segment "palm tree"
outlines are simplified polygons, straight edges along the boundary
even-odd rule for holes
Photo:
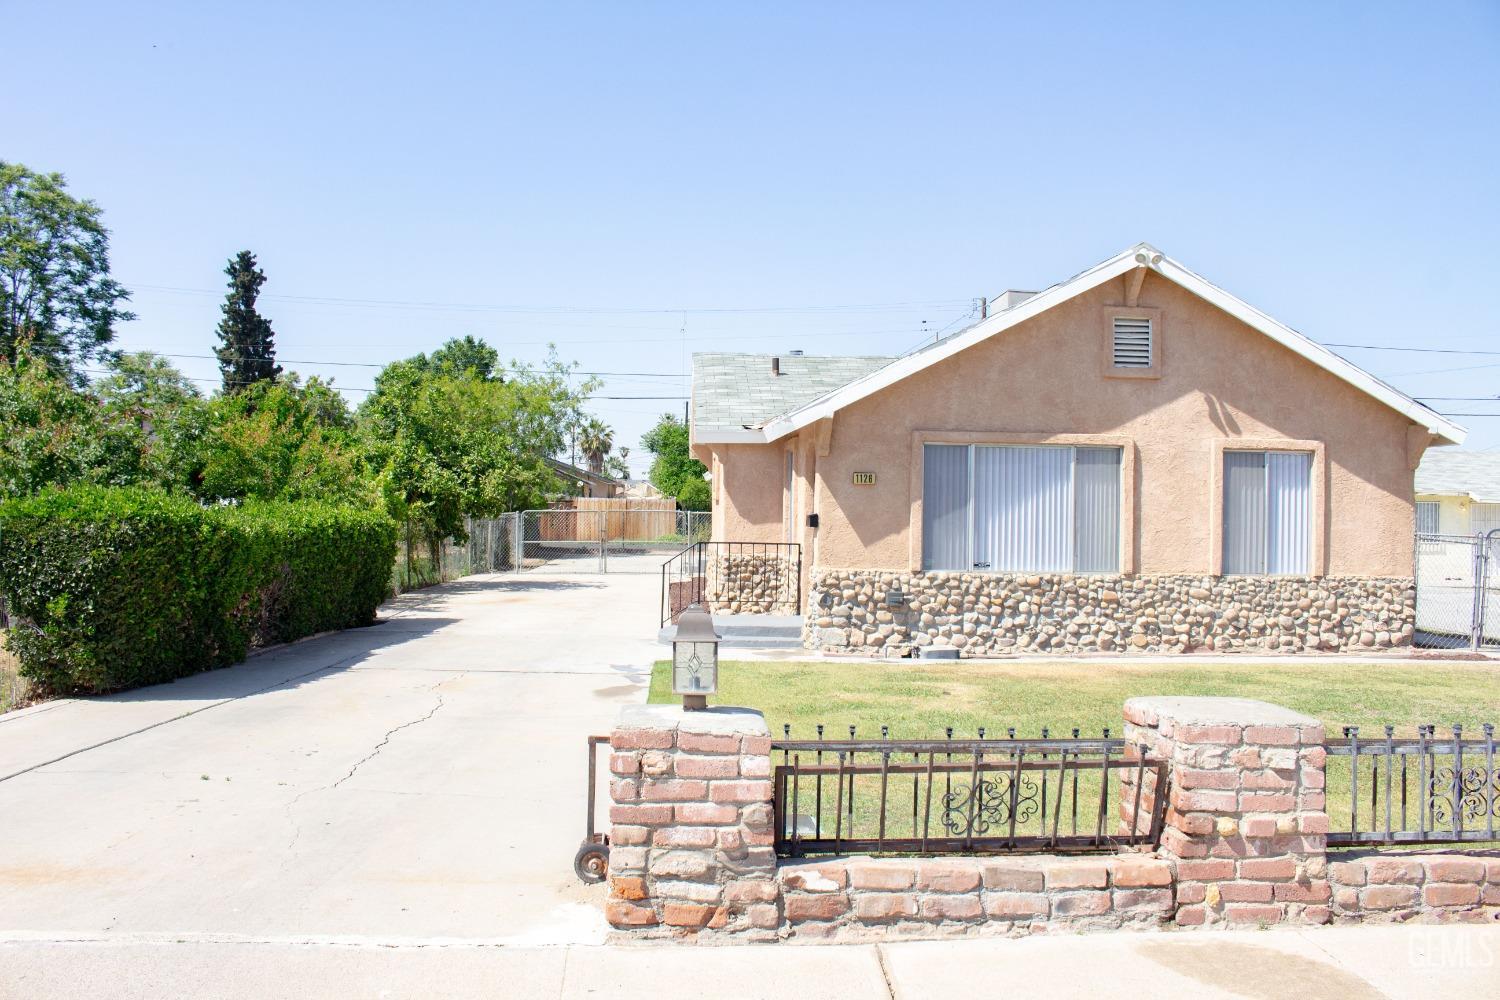
[[[613,430],[597,418],[589,417],[581,426],[578,439],[578,446],[587,460],[589,471],[597,475],[603,474],[605,460],[613,445]]]

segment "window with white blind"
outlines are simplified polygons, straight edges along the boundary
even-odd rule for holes
[[[1416,523],[1416,531],[1421,534],[1436,534],[1439,530],[1439,524],[1440,506],[1438,502],[1430,501],[1417,501],[1415,505]]]
[[[1115,316],[1113,320],[1112,363],[1115,368],[1149,368],[1153,365],[1152,335],[1152,320],[1146,317]]]
[[[1121,448],[959,445],[924,445],[923,530],[923,569],[956,570],[1115,573],[1120,571]]]
[[[1309,571],[1312,536],[1311,482],[1312,454],[1303,452],[1225,451],[1224,458],[1223,535],[1223,573],[1235,575],[1306,575]]]

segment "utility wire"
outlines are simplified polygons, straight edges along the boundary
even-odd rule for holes
[[[568,306],[534,306],[428,301],[392,300],[326,296],[306,296],[264,292],[261,299],[318,304],[463,311],[482,311],[520,314],[645,315],[791,313],[872,312],[958,304],[969,300],[959,299],[825,305],[739,307],[659,308]],[[127,288],[183,294],[223,296],[224,289],[204,289],[126,282]]]
[[[690,398],[686,393],[677,395],[631,395],[625,396],[603,395],[590,395],[587,400],[608,400],[615,401],[642,400],[650,401],[657,400],[682,400]],[[358,387],[334,385],[327,386],[337,391],[362,392],[366,393],[378,391],[373,387]],[[226,379],[180,376],[189,381],[211,384],[223,384]],[[120,373],[107,369],[83,368],[79,370],[89,374],[106,375],[114,375]],[[259,380],[227,380],[229,384],[242,385],[250,385]]]

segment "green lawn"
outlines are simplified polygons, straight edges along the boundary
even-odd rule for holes
[[[1090,736],[1107,727],[1119,734],[1123,700],[1140,695],[1203,695],[1249,697],[1280,704],[1322,719],[1330,737],[1340,736],[1343,725],[1360,725],[1362,739],[1378,735],[1386,722],[1397,726],[1397,735],[1414,735],[1417,723],[1435,723],[1441,731],[1456,721],[1477,738],[1481,722],[1500,722],[1500,663],[1371,662],[1363,663],[1316,661],[1261,663],[1248,660],[1219,663],[1037,662],[992,664],[837,661],[813,662],[727,661],[721,664],[719,693],[710,703],[753,707],[763,712],[775,737],[790,723],[794,738],[814,738],[816,723],[825,723],[827,736],[845,736],[852,723],[862,738],[876,738],[883,723],[895,738],[940,738],[946,726],[954,726],[955,735],[972,737],[982,725],[990,736],[1004,737],[1006,727],[1015,726],[1018,736],[1038,736],[1043,725],[1055,736],[1066,736],[1075,725]],[[662,662],[654,669],[649,700],[672,702],[668,664]]]

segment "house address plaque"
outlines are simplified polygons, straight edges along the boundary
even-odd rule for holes
[[[876,472],[853,472],[853,485],[872,486],[876,483]]]

